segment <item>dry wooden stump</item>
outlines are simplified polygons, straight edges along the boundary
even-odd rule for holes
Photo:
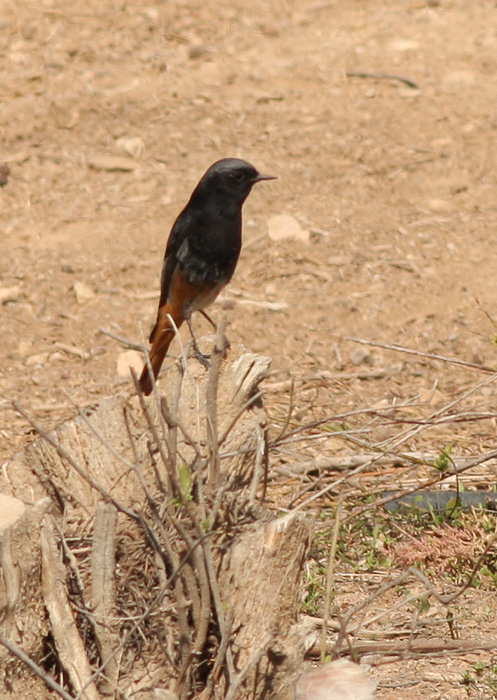
[[[232,349],[227,353],[222,332],[211,349],[211,365],[208,372],[193,359],[164,371],[159,389],[148,401],[142,396],[114,396],[39,438],[7,464],[1,489],[12,504],[12,516],[0,523],[1,551],[0,602],[2,629],[0,640],[0,696],[20,699],[36,697],[127,698],[278,698],[294,686],[303,656],[296,625],[301,593],[302,569],[312,525],[302,513],[278,519],[262,505],[267,457],[266,419],[261,384],[267,374],[269,359]]]

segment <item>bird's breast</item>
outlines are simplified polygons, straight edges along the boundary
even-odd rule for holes
[[[237,263],[241,248],[241,225],[239,221],[231,218],[218,217],[208,217],[203,220],[198,220],[190,235],[186,237],[178,253],[178,261],[181,267],[186,273],[189,282],[193,284],[202,285],[206,283],[214,285],[227,283],[233,274]]]

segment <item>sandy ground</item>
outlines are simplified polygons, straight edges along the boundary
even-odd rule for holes
[[[282,419],[289,398],[275,387],[292,378],[306,390],[296,395],[295,406],[299,420],[420,397],[432,407],[442,406],[487,376],[482,373],[378,348],[364,349],[346,339],[352,336],[384,344],[395,344],[492,366],[496,356],[492,315],[497,316],[495,156],[497,73],[497,8],[490,1],[442,0],[299,2],[288,0],[195,0],[167,2],[46,0],[20,3],[3,0],[0,6],[0,162],[10,165],[10,178],[0,192],[1,231],[0,288],[2,339],[0,350],[0,457],[4,460],[31,439],[31,428],[13,411],[12,400],[18,401],[47,429],[74,413],[73,401],[84,407],[129,387],[129,378],[116,369],[124,348],[100,329],[141,343],[154,321],[163,251],[170,227],[202,173],[213,161],[226,156],[243,157],[279,179],[256,187],[244,210],[244,248],[235,277],[211,313],[228,315],[230,340],[272,357],[274,392],[267,397],[275,422]],[[490,654],[407,662],[379,672],[381,699],[494,697],[488,687],[462,687],[461,674],[479,659],[490,664]],[[488,420],[469,425],[438,427],[410,446],[438,451],[449,443],[461,452],[474,454],[495,445],[496,391],[491,383],[473,396],[472,406],[492,414]],[[495,635],[495,604],[490,593],[472,590],[457,609],[463,637]],[[308,240],[270,240],[267,221],[279,214],[291,214],[310,235]],[[347,76],[348,72],[390,74],[390,78]],[[199,334],[209,327],[198,318]]]

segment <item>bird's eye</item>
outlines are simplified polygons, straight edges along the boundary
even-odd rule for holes
[[[233,178],[236,182],[241,183],[245,178],[244,173],[240,171],[233,173]]]

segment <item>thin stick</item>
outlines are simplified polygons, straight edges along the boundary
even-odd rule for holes
[[[351,652],[354,658],[369,654],[395,656],[402,657],[402,660],[441,656],[449,652],[453,654],[467,654],[471,652],[493,650],[497,648],[497,640],[493,640],[477,642],[462,639],[454,640],[446,640],[440,639],[432,640],[412,639],[414,640],[392,642],[382,641],[351,641]],[[316,646],[307,653],[314,657],[320,656],[320,648]],[[376,667],[386,662],[381,660],[370,664]],[[327,648],[328,653],[333,653],[334,647]],[[341,654],[347,653],[344,649]]]
[[[428,487],[455,474],[459,474],[477,465],[497,457],[497,451],[492,451],[471,460],[453,470],[422,483],[418,487],[401,492],[380,501],[376,501],[373,506],[361,506],[357,508],[347,517],[347,521],[361,513],[366,511],[371,507],[375,507],[400,497]],[[395,437],[374,446],[352,434],[352,431],[336,433],[336,437],[342,438],[360,446],[378,450],[378,456],[392,454],[392,449],[396,449],[404,442],[434,424],[434,422],[408,429]],[[354,476],[361,473],[375,463],[376,459],[372,458],[347,474],[335,480],[297,506],[294,510],[300,510]],[[432,421],[438,416],[451,409],[457,404],[480,388],[494,382],[497,378],[497,373],[493,372],[491,376],[484,379],[475,387],[469,389],[445,406],[431,414]],[[316,438],[330,437],[328,432],[321,436],[312,436]],[[411,461],[418,462],[415,458],[403,456]],[[388,442],[392,443],[390,448],[382,446]],[[427,462],[421,462],[435,467]]]
[[[429,416],[432,420],[446,413],[459,403],[473,394],[480,389],[493,383],[497,378],[497,373],[493,372],[491,376],[487,377],[477,384],[461,394],[440,409],[434,412]],[[378,447],[381,447],[386,444],[390,443],[390,446],[395,448],[397,446],[408,440],[412,441],[413,437],[425,430],[427,426],[424,425],[413,428],[409,428],[402,433],[379,444]]]
[[[336,555],[338,539],[341,522],[341,513],[343,502],[343,495],[341,493],[337,506],[328,563],[326,581],[326,588],[323,613],[323,619],[321,645],[321,663],[324,664],[326,660],[326,646],[328,621],[330,616],[331,603],[335,581],[335,571]]]
[[[146,348],[143,344],[132,341],[124,337],[114,333],[100,326],[97,330],[101,333],[115,340],[123,346],[130,349],[137,350],[142,352],[146,352]]]
[[[413,355],[429,359],[438,360],[447,363],[454,364],[485,372],[494,374],[497,372],[496,368],[493,368],[483,365],[440,355],[436,353],[424,352],[408,348],[394,344],[384,344],[362,339],[351,337],[346,337],[345,340],[360,344],[394,351]]]
[[[234,678],[225,697],[225,700],[234,700],[234,699],[239,688],[251,670],[253,668],[259,663],[262,658],[268,651],[276,636],[273,632],[272,634],[268,634],[266,639],[256,651],[255,651],[247,662]]]
[[[227,438],[229,434],[245,411],[247,410],[255,403],[264,396],[264,391],[260,390],[255,394],[248,399],[239,409],[226,429],[221,437],[218,442],[219,446],[223,444]]]
[[[219,676],[221,675],[224,662],[228,653],[231,641],[232,623],[231,619],[228,619],[227,624],[227,633],[223,636],[221,638],[215,661],[212,670],[209,675],[204,693],[206,698],[211,698],[214,685],[219,682]]]
[[[289,404],[286,418],[282,428],[279,433],[273,441],[274,444],[278,443],[284,435],[290,423],[293,414],[294,404],[295,380],[293,376],[290,385],[290,389]]]
[[[201,453],[198,440],[193,438],[186,428],[184,424],[176,413],[174,416],[170,408],[166,396],[160,396],[160,411],[169,431],[179,428],[183,436],[185,441],[195,452],[197,458],[201,458]]]
[[[163,556],[162,549],[155,534],[145,519],[133,510],[120,503],[105,489],[86,473],[66,450],[48,433],[41,428],[29,415],[18,402],[14,401],[13,406],[29,423],[43,439],[55,449],[61,458],[67,462],[90,486],[102,496],[105,501],[113,504],[119,512],[123,513],[143,528],[154,550],[161,556]]]
[[[98,700],[99,694],[92,676],[92,671],[87,655],[84,643],[80,635],[70,603],[65,583],[65,567],[58,546],[53,523],[50,517],[45,517],[41,531],[41,582],[43,598],[48,614],[59,659],[61,664],[68,674],[72,687],[78,692],[78,696],[90,700]]]
[[[266,430],[260,425],[256,425],[256,438],[257,444],[255,450],[255,456],[253,472],[248,497],[248,502],[251,506],[255,501],[257,492],[262,476],[266,474],[263,468],[264,461],[267,454],[266,446],[267,442],[265,438],[266,434]],[[264,493],[261,501],[263,501]]]
[[[193,518],[198,534],[203,537],[201,544],[203,552],[205,565],[215,611],[221,637],[221,646],[225,649],[227,668],[230,680],[235,676],[234,663],[232,652],[230,646],[223,644],[223,640],[231,631],[231,626],[227,620],[225,612],[225,605],[221,596],[216,569],[213,558],[210,538],[206,538],[201,524],[196,516]]]
[[[208,482],[210,489],[217,489],[219,485],[220,470],[219,465],[219,454],[217,397],[218,391],[221,363],[224,357],[226,349],[226,338],[225,334],[227,322],[225,316],[220,321],[211,357],[211,364],[208,376],[206,390],[206,412],[208,439],[210,452]]]
[[[421,598],[427,593],[434,596],[437,601],[446,607],[466,592],[473,584],[474,577],[488,553],[493,547],[497,538],[495,534],[487,544],[484,550],[479,556],[467,578],[465,583],[461,586],[454,593],[447,595],[440,594],[424,573],[415,567],[410,567],[398,576],[382,585],[368,597],[349,610],[343,619],[341,626],[344,633],[357,635],[361,626],[369,625],[383,616],[384,612],[379,613],[364,622],[365,614],[372,603],[391,589],[402,584],[409,576],[413,576],[422,582],[425,590],[409,595],[407,599],[402,599],[391,608],[392,612],[408,603]],[[350,620],[363,609],[364,611],[363,619],[353,629],[348,630]]]
[[[92,433],[105,448],[119,461],[125,466],[130,469],[133,469],[133,464],[126,459],[121,453],[116,450],[95,426],[89,419],[86,413],[82,408],[62,386],[62,392],[73,406],[77,409],[79,416]]]
[[[367,408],[365,409],[356,409],[342,413],[329,416],[295,428],[279,438],[270,442],[270,447],[273,448],[283,444],[288,444],[289,439],[311,429],[316,428],[327,423],[334,422],[342,422],[346,419],[363,415],[377,415],[378,409]],[[393,403],[383,408],[384,413],[390,410],[399,410],[399,409],[412,406],[412,401],[407,401],[402,403]],[[344,431],[337,433],[337,435],[342,435]],[[327,436],[331,435],[328,431]]]
[[[138,378],[134,368],[130,368],[132,379],[140,402],[140,406],[157,448],[161,457],[162,462],[166,470],[165,475],[166,490],[175,497],[179,497],[179,489],[174,471],[171,467],[171,461],[166,454],[163,446],[163,442],[159,436],[146,404],[143,394],[141,391]]]
[[[419,86],[413,79],[396,74],[377,72],[353,71],[346,72],[346,77],[354,77],[365,78],[380,79],[395,80],[401,82],[414,89],[419,89]]]
[[[0,634],[0,644],[4,646],[10,653],[21,661],[52,690],[65,700],[74,700],[74,696],[70,694],[66,691],[48,674],[16,645],[8,640]]]

